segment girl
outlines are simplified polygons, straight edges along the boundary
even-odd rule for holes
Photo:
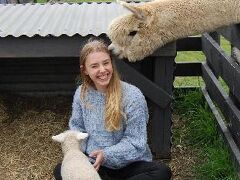
[[[82,81],[82,85],[76,90],[73,100],[72,111],[72,115],[69,122],[70,129],[88,133],[90,135],[81,148],[84,153],[89,156],[89,159],[100,175],[102,179],[141,180],[167,180],[171,178],[171,172],[169,167],[162,163],[152,162],[152,155],[147,142],[147,124],[149,116],[146,100],[140,90],[136,87],[120,80],[116,69],[113,63],[111,55],[106,44],[99,40],[94,40],[90,39],[82,49],[80,55],[80,68]],[[60,163],[55,169],[55,175],[56,179],[61,179],[60,172]]]

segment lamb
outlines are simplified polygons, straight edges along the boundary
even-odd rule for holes
[[[93,166],[89,161],[87,157],[84,153],[81,152],[80,147],[80,143],[89,135],[86,133],[79,132],[77,131],[68,130],[56,136],[52,136],[52,139],[57,142],[60,142],[62,146],[62,149],[64,156],[61,168],[61,175],[63,180],[99,180],[101,179],[99,175]]]
[[[195,35],[216,30],[218,28],[239,23],[240,21],[240,0],[157,0],[143,4],[135,5],[120,1],[116,1],[133,13],[125,15],[113,19],[108,28],[107,33],[108,36],[112,42],[109,46],[109,50],[112,50],[114,54],[118,55],[121,58],[127,58],[131,62],[141,60],[145,57],[153,53],[157,49],[168,43],[178,39],[193,35]]]

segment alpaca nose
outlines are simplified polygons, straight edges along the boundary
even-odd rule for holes
[[[114,51],[114,46],[115,45],[111,44],[108,46],[108,50],[112,51],[113,49]]]

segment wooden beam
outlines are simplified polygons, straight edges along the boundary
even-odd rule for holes
[[[25,74],[0,74],[0,89],[2,84],[6,84],[27,83],[31,83],[35,84],[40,83],[62,83],[75,82],[76,76],[77,78],[76,74],[33,74],[29,75]]]
[[[55,75],[78,75],[80,71],[79,70],[79,66],[78,59],[76,58],[71,58],[61,59],[55,58],[57,59],[51,58],[52,59],[46,58],[48,59],[38,58],[31,58],[27,59],[23,58],[18,58],[20,59],[0,59],[0,78],[2,74],[3,75],[9,75],[13,77],[14,75],[18,76],[18,75],[22,76],[27,75],[31,78],[31,75],[37,75],[41,76],[50,75],[48,76]]]
[[[171,96],[165,91],[150,80],[144,76],[136,70],[127,64],[122,60],[116,60],[115,62],[119,71],[121,75],[126,81],[135,85],[140,89],[141,89],[144,94],[152,101],[158,105],[162,108],[165,108],[172,100],[172,96]]]
[[[228,26],[224,28],[219,29],[218,32],[219,33],[224,36],[227,40],[231,42],[231,44],[239,49],[240,49],[240,24],[236,24],[234,25]]]
[[[202,51],[202,48],[201,37],[189,37],[181,39],[180,39],[176,41],[176,43],[177,51]]]
[[[152,138],[152,151],[156,153],[156,157],[163,159],[170,159],[171,155],[171,140],[172,134],[171,130],[172,124],[172,107],[170,102],[164,109],[156,105],[153,106],[152,119],[152,132],[151,130]],[[155,57],[154,62],[154,75],[153,79],[155,84],[162,88],[169,94],[172,96],[173,81],[174,61],[175,56],[171,56],[167,57]]]
[[[212,38],[209,34],[206,33],[202,35],[202,49],[204,54],[205,54],[208,65],[210,66],[214,73],[217,78],[220,74],[220,70],[221,72],[220,65],[221,61],[220,60],[219,53],[211,53],[211,52],[215,45],[216,47],[219,46]],[[220,51],[224,54],[223,50],[220,47]],[[213,42],[212,45],[209,41],[210,40]]]
[[[44,37],[38,36],[31,37],[23,36],[18,37],[8,36],[0,39],[0,58],[53,58],[74,57],[79,57],[79,51],[82,46],[87,42],[90,37],[96,37],[92,35],[83,36],[75,35],[71,37],[63,35],[59,37],[48,36]],[[176,56],[176,42],[172,42],[167,44],[162,47],[155,50],[151,56]],[[102,34],[98,38],[102,39],[108,44],[112,43],[109,39],[106,34]]]
[[[52,57],[56,58],[57,57],[79,57],[79,52],[81,45],[82,47],[89,38],[93,36],[91,35],[90,35],[83,37],[79,35],[75,35],[71,37],[64,35],[63,35],[59,37],[48,36],[44,37],[37,36],[31,37],[21,36],[16,38],[16,37],[9,36],[2,38],[0,38],[0,58],[35,58]],[[107,39],[106,35],[103,34],[98,37],[104,39],[108,40]]]
[[[201,76],[202,74],[201,66],[201,62],[177,62],[176,65],[174,73],[175,76]]]
[[[45,83],[11,83],[1,84],[0,89],[1,91],[16,92],[37,92],[54,91],[60,91],[58,90],[65,91],[70,91],[74,92],[77,86],[74,82],[62,83],[47,83],[43,82]]]

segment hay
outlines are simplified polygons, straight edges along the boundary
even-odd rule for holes
[[[69,109],[71,106],[69,99],[62,98],[41,100],[37,99],[16,97],[8,97],[9,102],[11,98],[15,99],[12,104],[6,105],[6,102],[1,101],[0,109],[2,120],[0,130],[0,152],[1,150],[0,159],[1,163],[0,168],[1,179],[19,179],[17,180],[26,179],[52,179],[52,172],[57,163],[61,161],[62,153],[59,144],[55,143],[51,140],[51,136],[59,133],[66,129],[69,116]],[[15,113],[19,116],[17,117],[13,114]],[[67,109],[60,106],[68,107]],[[14,119],[10,119],[10,117],[14,117]]]
[[[193,179],[195,179],[193,172],[193,167],[196,163],[197,160],[195,155],[197,154],[196,150],[191,149],[191,147],[187,146],[185,140],[185,133],[182,133],[181,136],[183,138],[180,138],[179,144],[173,144],[172,149],[171,155],[172,155],[170,164],[169,164],[174,175],[174,180]],[[186,129],[185,126],[185,120],[180,118],[178,115],[174,115],[173,118],[173,131],[176,129]]]
[[[68,122],[70,115],[72,97],[60,97],[40,99],[22,97],[13,95],[6,94],[0,96],[0,153],[0,179],[6,179],[11,180],[15,179],[22,180],[27,180],[32,179],[37,180],[44,179],[48,180],[53,178],[52,172],[57,163],[62,161],[62,153],[60,148],[60,144],[56,143],[51,140],[51,136],[59,133],[68,128]],[[181,145],[173,145],[172,154],[172,159],[170,165],[174,175],[174,179],[192,179],[191,167],[194,163],[194,152],[187,148]],[[179,116],[174,116],[174,128],[181,128],[184,124],[180,123]]]

